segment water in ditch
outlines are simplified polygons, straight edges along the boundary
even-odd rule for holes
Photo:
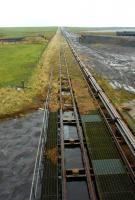
[[[43,115],[43,111],[40,110],[20,118],[13,119],[2,121],[0,123],[0,200],[26,200],[29,198],[30,190],[31,183],[35,160],[37,148],[41,127]]]
[[[71,181],[67,182],[67,190],[68,200],[83,200],[81,199],[85,200],[89,200],[89,196],[87,186],[87,184],[85,180],[81,181]]]
[[[76,148],[65,148],[65,165],[66,169],[76,169],[83,168],[83,164],[81,156],[81,151],[79,147],[74,147]]]
[[[74,139],[78,139],[78,137],[76,125],[64,125],[64,140]]]

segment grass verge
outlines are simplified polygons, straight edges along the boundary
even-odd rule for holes
[[[95,72],[92,71],[93,74],[95,78],[98,83],[102,88],[112,103],[116,108],[117,110],[121,115],[129,127],[134,133],[135,135],[135,122],[133,118],[129,116],[129,114],[122,109],[122,104],[126,102],[133,101],[131,100],[135,99],[135,94],[129,92],[124,90],[125,89],[113,89],[113,88],[108,82],[108,81],[101,76]]]

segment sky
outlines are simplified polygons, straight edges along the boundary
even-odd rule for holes
[[[0,27],[29,26],[70,26],[103,27],[135,27],[135,0],[0,0]]]

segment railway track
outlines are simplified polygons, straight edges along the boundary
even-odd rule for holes
[[[88,160],[88,156],[86,150],[86,146],[84,143],[84,136],[82,131],[82,127],[81,127],[79,114],[77,108],[76,102],[73,91],[71,80],[69,74],[68,67],[64,50],[62,49],[60,53],[60,61],[59,76],[60,88],[59,92],[60,98],[60,130],[61,150],[61,157],[62,187],[62,198],[63,200],[67,200],[69,195],[67,191],[68,178],[69,179],[73,181],[71,182],[81,179],[80,181],[85,180],[85,176],[86,177],[87,187],[90,199],[97,199],[96,196],[94,187],[92,179],[92,175],[90,172],[90,165]],[[66,156],[64,155],[65,149],[65,147],[70,147],[70,149],[75,149],[73,148],[78,147],[80,149],[81,155],[80,154],[83,164],[82,169],[79,169],[77,165],[70,169],[68,169],[65,165]],[[70,136],[69,140],[65,140],[64,137],[64,125],[72,126],[73,124],[77,132],[77,139],[72,138],[72,133]],[[65,115],[67,114],[68,116],[68,113],[73,115],[66,118]],[[69,100],[71,101],[67,104],[66,105],[65,99]],[[70,176],[67,174],[70,173]],[[83,170],[83,174],[81,174],[82,172]],[[74,159],[76,159],[75,156]],[[87,194],[82,194],[85,195]]]
[[[130,199],[134,199],[134,169],[125,155],[121,146],[120,137],[116,137],[116,135],[112,130],[111,125],[116,127],[113,129],[121,132],[115,123],[119,120],[116,116],[117,112],[111,107],[111,113],[109,112],[105,103],[99,101],[100,108],[93,113],[85,116],[80,116],[78,109],[76,100],[69,71],[70,69],[67,63],[66,51],[63,46],[61,46],[59,57],[58,92],[58,98],[59,108],[57,112],[53,112],[49,110],[49,105],[53,72],[51,71],[47,95],[44,107],[44,111],[43,124],[38,147],[30,195],[30,200],[72,200],[76,199],[80,200],[85,199],[85,200],[106,199],[119,199],[123,200]],[[76,59],[81,67],[81,71],[87,82],[90,94],[97,102],[100,98],[100,89],[94,79],[92,84],[91,82],[91,78],[88,71],[83,64],[67,39],[69,45]],[[121,133],[121,138],[125,139]],[[107,99],[106,102],[108,104]]]

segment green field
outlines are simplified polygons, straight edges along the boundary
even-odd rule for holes
[[[42,27],[34,28],[36,27],[33,27],[29,28],[0,28],[0,38],[13,38],[24,37],[24,40],[20,42],[12,43],[8,42],[4,43],[0,43],[0,87],[10,86],[13,87],[17,87],[22,85],[22,81],[25,81],[25,85],[26,84],[34,69],[37,65],[41,56],[49,41],[55,33],[57,29],[54,27]],[[43,37],[41,36],[45,36],[45,38]]]
[[[42,34],[46,36],[49,39],[53,36],[57,29],[56,27],[23,27],[19,28],[0,28],[0,38],[5,38],[20,37],[35,36]]]
[[[38,62],[39,58],[45,47],[45,44],[7,44],[5,45],[0,45],[0,87],[7,86],[20,86],[22,80],[24,80],[26,82],[31,75]]]
[[[57,39],[54,36],[58,28],[49,27],[44,28],[0,28],[0,35],[2,35],[2,38],[6,38],[6,40],[0,41],[0,106],[0,119],[16,116],[21,116],[22,113],[25,113],[43,106],[43,103],[46,96],[48,80],[49,78],[50,68],[54,63],[54,57],[56,56],[54,53],[56,47],[58,46],[52,43]],[[23,37],[17,41],[16,39],[17,37]],[[23,87],[23,80],[24,81],[26,87]],[[21,89],[16,89],[19,87]],[[11,39],[7,38],[13,38]]]

